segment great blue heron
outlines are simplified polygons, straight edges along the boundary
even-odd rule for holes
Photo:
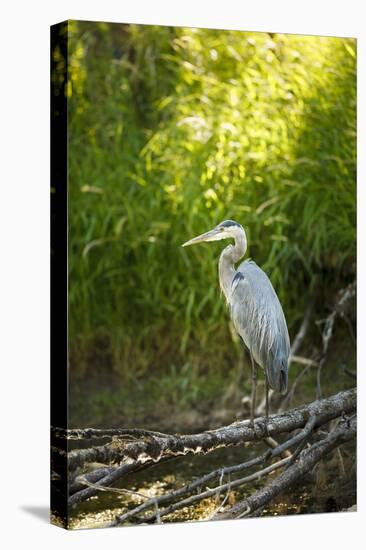
[[[269,408],[268,396],[269,388],[286,395],[288,382],[288,363],[290,352],[290,341],[285,317],[279,300],[268,276],[250,259],[243,261],[236,270],[234,265],[244,256],[247,249],[247,240],[245,231],[239,223],[231,220],[226,220],[219,224],[215,228],[184,243],[183,247],[203,242],[208,242],[231,238],[235,241],[234,245],[230,244],[221,253],[219,263],[219,276],[220,286],[226,298],[234,326],[250,353],[252,370],[251,422],[254,423],[257,376],[257,364],[264,370],[266,385],[266,416],[268,420]]]

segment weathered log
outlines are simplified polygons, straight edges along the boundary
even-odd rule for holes
[[[249,420],[236,422],[230,425],[196,434],[188,435],[156,435],[152,432],[148,432],[139,439],[127,440],[116,437],[108,444],[85,449],[78,449],[68,453],[68,463],[69,471],[84,467],[88,462],[98,462],[106,464],[129,462],[134,462],[158,461],[164,456],[177,456],[192,453],[208,453],[218,448],[263,440],[265,438],[292,431],[304,427],[310,415],[316,416],[318,425],[333,419],[344,413],[349,414],[354,413],[356,406],[356,388],[344,391],[333,396],[275,415],[269,417],[268,422],[263,418],[256,419],[253,426]]]

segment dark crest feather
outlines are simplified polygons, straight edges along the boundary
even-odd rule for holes
[[[236,226],[240,227],[240,224],[232,220],[226,220],[219,224],[220,227],[227,227]]]

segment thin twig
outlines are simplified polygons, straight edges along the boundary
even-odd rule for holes
[[[290,357],[291,362],[295,363],[309,366],[314,367],[318,367],[319,364],[318,361],[316,361],[312,359],[307,358],[295,355]]]
[[[315,304],[315,294],[313,294],[310,299],[308,303],[307,307],[305,311],[304,317],[299,330],[292,344],[291,349],[290,356],[296,356],[299,351],[308,331]]]
[[[228,484],[228,488],[225,496],[223,500],[215,510],[210,514],[208,518],[205,519],[210,520],[218,513],[219,513],[226,503],[229,497],[231,490],[231,483],[230,474],[228,477],[229,479]]]
[[[356,345],[356,338],[353,329],[352,324],[348,316],[344,313],[342,316],[342,317],[345,322],[347,326],[351,337],[354,345]]]
[[[313,429],[316,423],[316,416],[312,414],[309,418],[304,428],[297,434],[280,445],[272,451],[271,456],[275,457],[279,455],[287,449],[296,445],[301,442],[305,437],[306,439]]]
[[[338,446],[337,451],[337,452],[339,463],[339,467],[341,475],[341,477],[345,477],[346,474],[345,469],[344,463],[341,450]]]
[[[156,523],[159,524],[161,523],[161,516],[158,504],[157,498],[155,496],[154,500],[155,506],[155,511]]]
[[[224,475],[224,469],[222,469],[222,470],[219,481],[219,487],[220,487],[223,483]],[[216,496],[216,502],[219,502],[220,493],[220,489],[218,488],[218,490]]]
[[[136,470],[136,464],[130,463],[132,464],[123,464],[102,478],[97,482],[86,488],[75,493],[69,497],[68,502],[69,507],[72,507],[81,502],[94,495],[98,492],[98,487],[102,486],[106,487],[111,485],[126,474]]]
[[[350,369],[343,365],[342,364],[342,369],[344,373],[351,377],[352,379],[356,380],[357,378],[357,372],[354,370]]]
[[[94,484],[103,478],[111,473],[116,470],[117,466],[110,466],[98,468],[90,472],[84,473],[80,476],[76,476],[75,478],[69,486],[69,496],[85,488],[84,486],[85,484],[78,480],[81,477],[91,484]]]
[[[276,449],[280,446],[279,445],[278,441],[271,437],[268,437],[263,440],[270,449]],[[283,457],[281,458],[285,458],[291,456],[291,454],[289,451],[285,450],[278,453]],[[272,453],[271,456],[273,456]]]
[[[150,497],[139,492],[123,488],[119,488],[107,486],[99,485],[90,482],[82,476],[78,477],[79,482],[86,486],[95,488],[97,491],[110,492],[114,492],[120,494],[126,494],[139,497],[144,500],[149,500]]]
[[[356,283],[355,281],[340,292],[340,297],[336,303],[333,310],[325,320],[317,321],[317,325],[324,325],[322,332],[322,340],[323,346],[321,358],[318,367],[317,376],[316,395],[317,399],[321,399],[322,395],[321,384],[321,377],[322,369],[325,363],[327,356],[330,341],[333,335],[334,327],[336,319],[339,316],[345,320],[347,312],[353,305],[356,289]]]

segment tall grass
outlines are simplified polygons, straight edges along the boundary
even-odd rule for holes
[[[70,348],[73,371],[80,376],[107,365],[126,378],[143,376],[190,364],[203,375],[210,369],[231,368],[239,353],[217,285],[217,259],[223,243],[183,249],[181,243],[227,218],[237,219],[248,231],[249,255],[267,271],[283,303],[291,332],[302,315],[311,285],[337,287],[354,272],[355,250],[355,40],[349,39],[164,27],[70,22],[69,149],[69,266]]]

